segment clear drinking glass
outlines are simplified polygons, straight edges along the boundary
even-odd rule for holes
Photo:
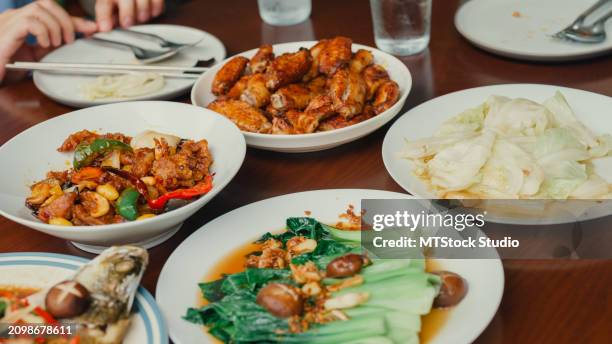
[[[258,0],[259,12],[262,19],[268,24],[281,26],[297,24],[305,20],[310,16],[311,10],[311,0]]]
[[[389,53],[402,56],[415,54],[424,50],[428,45],[430,38],[430,32],[431,10],[432,0],[370,0],[374,31],[376,44],[378,48]]]

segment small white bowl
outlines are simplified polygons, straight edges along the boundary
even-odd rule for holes
[[[111,245],[136,244],[149,248],[166,240],[176,233],[184,221],[207,203],[227,185],[239,170],[245,157],[246,147],[244,137],[233,123],[226,118],[212,111],[185,104],[159,101],[140,101],[103,105],[71,112],[40,123],[24,131],[0,147],[0,160],[3,166],[3,176],[0,180],[0,214],[13,221],[47,234],[72,241],[77,247],[90,252],[98,252]],[[148,129],[196,140],[207,139],[214,161],[211,170],[215,173],[212,190],[192,203],[172,211],[145,220],[98,226],[77,226],[67,227],[47,224],[38,220],[25,205],[25,198],[30,195],[29,187],[33,182],[43,179],[49,170],[64,170],[70,167],[73,153],[60,153],[56,150],[68,135],[83,129],[94,130],[98,132],[120,132],[132,136]]]
[[[389,54],[368,46],[357,44],[352,44],[353,51],[360,49],[367,49],[373,53],[375,62],[385,67],[392,80],[396,81],[400,87],[400,97],[396,104],[384,112],[366,121],[347,127],[330,131],[307,134],[287,135],[262,134],[242,131],[249,146],[266,150],[294,153],[316,151],[327,149],[358,139],[374,131],[384,125],[399,113],[412,87],[412,78],[409,70],[400,60]],[[233,57],[230,58],[210,69],[198,78],[192,89],[191,100],[194,105],[205,107],[217,98],[211,93],[211,87],[214,77],[223,64]],[[304,41],[279,44],[273,45],[274,52],[277,56],[287,52],[295,52],[302,47],[310,48],[318,41]],[[256,53],[258,49],[254,49],[235,55],[250,58]]]

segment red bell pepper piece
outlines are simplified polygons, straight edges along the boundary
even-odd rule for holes
[[[57,323],[57,321],[51,314],[44,310],[40,307],[35,307],[33,311],[34,311],[34,313],[44,319],[45,322],[51,324]]]
[[[167,202],[172,199],[188,199],[208,193],[212,188],[212,176],[208,174],[205,179],[191,188],[183,189],[179,189],[172,191],[166,193],[155,199],[148,200],[148,204],[151,209],[159,210],[164,208]]]

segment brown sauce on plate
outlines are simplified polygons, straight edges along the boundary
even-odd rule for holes
[[[203,279],[204,282],[209,282],[221,278],[223,274],[229,274],[241,272],[245,269],[244,265],[246,256],[254,251],[258,251],[260,247],[259,244],[249,243],[232,251],[222,258],[214,267]],[[440,309],[432,308],[430,313],[422,317],[421,331],[419,335],[420,339],[420,343],[427,343],[433,339],[446,322],[452,309]],[[430,272],[433,271],[442,270],[437,261],[432,259],[426,259],[426,271]],[[198,291],[198,305],[201,306],[208,304]],[[222,343],[212,336],[208,336],[213,339],[215,343]]]

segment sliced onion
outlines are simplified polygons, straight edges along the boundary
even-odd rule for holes
[[[133,149],[142,148],[155,148],[155,139],[159,139],[163,138],[167,142],[168,146],[172,148],[176,148],[181,139],[181,138],[173,135],[161,133],[151,130],[147,130],[137,135],[131,140],[131,145]]]

